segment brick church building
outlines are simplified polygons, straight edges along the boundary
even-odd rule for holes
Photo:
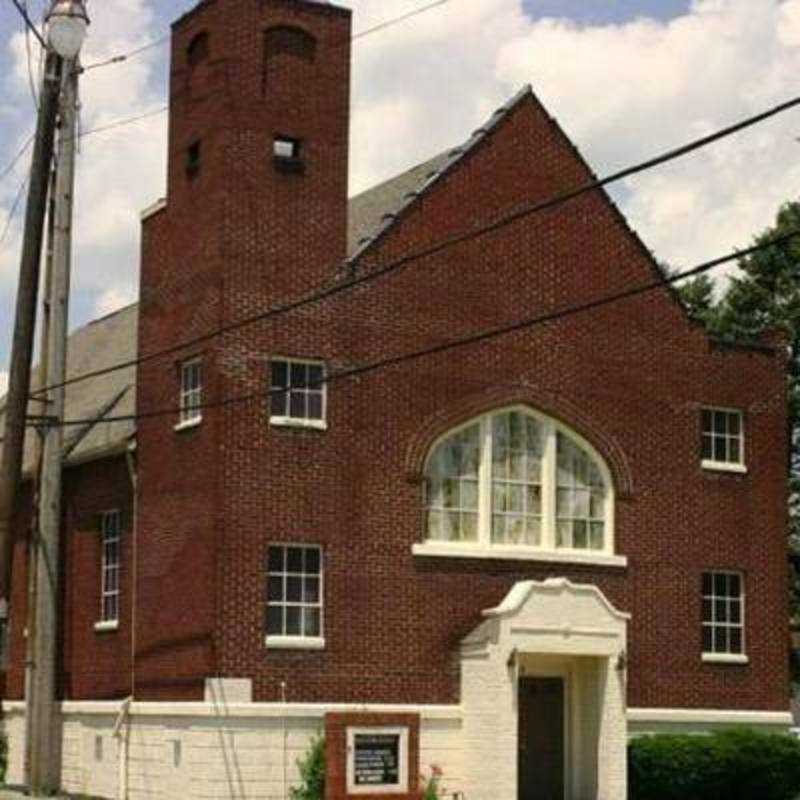
[[[318,732],[326,736],[328,798],[412,798],[435,763],[449,792],[471,800],[623,800],[626,795],[626,741],[633,734],[746,724],[776,730],[789,725],[784,351],[776,340],[741,347],[716,342],[690,320],[670,286],[485,340],[392,362],[393,358],[612,294],[661,276],[654,259],[604,192],[596,191],[437,251],[431,246],[592,179],[591,169],[527,87],[460,145],[348,201],[351,12],[312,0],[205,0],[173,24],[167,197],[142,213],[141,302],[78,330],[69,341],[70,376],[142,356],[139,365],[69,387],[66,416],[87,424],[69,428],[66,444],[60,673],[63,789],[109,798],[285,798],[299,777],[295,763]],[[19,509],[6,713],[12,784],[23,777],[28,501]],[[234,324],[323,289],[331,295],[241,326]],[[387,265],[428,250],[381,276]]]

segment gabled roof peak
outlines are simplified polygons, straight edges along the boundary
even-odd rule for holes
[[[386,234],[420,197],[426,193],[447,174],[453,169],[502,123],[515,108],[528,97],[534,97],[531,84],[526,84],[505,104],[494,112],[490,118],[483,125],[476,129],[464,144],[454,147],[427,163],[431,168],[427,171],[424,181],[418,188],[406,192],[402,198],[403,202],[396,210],[384,212],[376,230],[358,238],[359,244],[347,258],[345,266],[350,268],[358,261],[360,257]]]

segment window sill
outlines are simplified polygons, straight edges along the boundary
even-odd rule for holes
[[[414,556],[431,557],[474,558],[483,559],[537,561],[554,563],[581,564],[625,568],[628,564],[627,557],[608,554],[569,550],[558,551],[546,550],[528,547],[467,545],[463,543],[433,542],[413,544],[412,551]]]
[[[321,650],[325,648],[325,641],[324,637],[275,636],[267,636],[265,639],[266,648],[271,649],[304,650]]]
[[[95,623],[94,628],[95,632],[110,632],[117,631],[119,627],[119,623],[117,619],[112,621],[103,621]]]
[[[202,421],[202,417],[178,423],[174,427],[174,431],[179,432],[192,429],[199,427]]]
[[[704,663],[735,664],[743,665],[749,663],[749,656],[742,654],[705,653],[702,653],[702,660]]]
[[[747,474],[748,470],[746,466],[740,464],[702,460],[701,465],[702,469],[712,471],[726,472],[738,474]]]
[[[270,425],[278,427],[285,427],[309,429],[322,430],[327,430],[327,424],[325,420],[303,419],[287,417],[270,417]]]

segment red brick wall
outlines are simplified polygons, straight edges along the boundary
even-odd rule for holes
[[[781,351],[712,345],[666,289],[517,333],[330,385],[327,432],[271,428],[262,400],[207,410],[200,428],[176,434],[177,415],[141,421],[138,433],[140,565],[136,666],[138,697],[199,699],[206,675],[252,677],[257,701],[277,701],[283,681],[290,701],[449,703],[458,701],[458,643],[518,580],[561,576],[598,585],[620,609],[631,612],[628,701],[632,706],[787,709],[786,415]],[[350,18],[332,7],[281,0],[261,4],[230,1],[203,4],[175,27],[168,207],[144,224],[140,348],[146,354],[280,303],[335,275],[344,251],[348,56],[344,45]],[[203,353],[207,400],[263,392],[272,355],[323,358],[334,372],[652,281],[655,268],[648,254],[602,195],[587,196],[407,266],[389,278],[141,365],[137,382],[141,413],[177,403],[177,363],[188,355]],[[480,412],[522,402],[557,417],[585,436],[610,463],[617,489],[616,551],[629,559],[628,569],[414,557],[410,548],[423,537],[419,473],[429,445],[450,427]],[[452,172],[426,193],[359,266],[364,271],[531,200],[583,183],[590,173],[536,101],[528,98]],[[265,552],[273,541],[324,545],[326,649],[318,652],[275,651],[264,648]],[[740,569],[746,574],[749,666],[722,666],[701,663],[700,576],[708,568]],[[260,44],[263,28],[291,20],[318,36],[321,73],[297,101],[288,60],[286,94],[261,95]],[[703,403],[745,410],[748,475],[714,474],[700,469],[699,410]],[[277,174],[264,152],[271,132],[294,133],[307,141],[305,175]],[[189,78],[182,56],[193,36],[205,29],[210,35],[209,63]],[[202,172],[190,183],[184,171],[185,147],[198,135],[204,141]]]
[[[125,457],[119,456],[65,471],[62,539],[61,590],[63,609],[59,637],[62,675],[59,684],[59,695],[65,699],[107,699],[122,698],[131,694],[131,602],[132,598],[133,510],[132,494]],[[99,632],[94,629],[100,619],[101,595],[101,548],[100,515],[109,510],[120,510],[122,517],[120,595],[120,614],[118,630]],[[7,686],[9,699],[20,699],[24,696],[25,630],[27,623],[27,542],[28,518],[18,529],[14,566],[14,592],[12,600],[11,655]],[[24,505],[30,509],[29,494]]]
[[[518,580],[563,575],[575,581],[595,583],[622,609],[631,612],[629,703],[635,706],[785,709],[788,704],[786,656],[785,421],[782,355],[768,349],[730,349],[712,345],[665,289],[586,314],[331,385],[327,432],[270,429],[264,409],[229,408],[223,412],[226,442],[224,516],[230,522],[227,572],[219,588],[228,605],[218,619],[223,673],[254,678],[256,699],[276,700],[283,680],[290,700],[417,703],[458,701],[457,644]],[[263,385],[270,353],[324,358],[332,371],[365,363],[652,281],[655,266],[612,208],[599,196],[588,196],[560,210],[542,214],[409,266],[393,276],[315,307],[249,328],[226,340],[227,358],[249,355],[249,369],[230,377],[229,394],[248,394]],[[628,570],[514,562],[415,558],[410,548],[422,538],[420,463],[433,439],[472,414],[522,401],[562,419],[589,439],[611,464],[619,491],[616,532],[617,552],[629,557]],[[426,195],[374,252],[371,261],[381,264],[529,199],[542,197],[587,180],[588,173],[539,107],[528,99],[463,164]],[[265,551],[270,541],[322,543],[326,568],[326,650],[306,653],[269,651],[263,645]],[[747,574],[750,665],[742,668],[701,663],[700,575],[711,567],[742,569]],[[746,412],[749,475],[714,474],[701,471],[698,436],[701,403],[740,407]],[[253,287],[244,304],[232,294],[230,318],[240,317],[253,302],[266,306],[275,299]]]
[[[261,309],[265,297],[296,296],[322,280],[330,257],[339,260],[345,255],[349,84],[349,13],[329,6],[278,0],[262,3],[232,1],[202,5],[174,27],[171,87],[169,194],[167,208],[144,223],[139,346],[143,353],[159,351]],[[175,433],[177,415],[144,420],[139,425],[142,608],[139,617],[138,689],[141,697],[201,698],[203,678],[224,670],[218,652],[224,630],[214,623],[243,613],[220,586],[237,578],[232,554],[238,522],[228,517],[224,506],[229,442],[224,413],[209,410],[200,429]],[[141,365],[138,376],[139,411],[173,407],[177,404],[179,363],[188,356],[202,355],[206,401],[229,396],[239,376],[251,372],[254,355],[228,346],[227,339],[214,339]],[[283,54],[272,60],[267,83],[263,82],[263,32],[277,26],[297,26],[317,38],[317,58],[313,64]],[[272,159],[272,139],[276,133],[301,138],[305,173],[287,174],[275,169]],[[203,32],[208,36],[208,60],[191,68],[185,54],[191,42]],[[201,170],[192,180],[186,174],[186,147],[201,140]],[[261,401],[234,407],[234,414],[258,413]],[[248,635],[259,639],[263,625],[257,622]],[[237,511],[247,513],[247,501]]]
[[[325,715],[325,739],[326,773],[325,800],[346,800],[356,796],[361,800],[413,800],[420,797],[419,733],[420,719],[418,714],[397,714],[338,713]],[[349,794],[347,790],[347,731],[348,727],[367,728],[408,728],[408,791],[404,793],[358,794]]]

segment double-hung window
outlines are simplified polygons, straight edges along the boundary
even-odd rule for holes
[[[326,400],[325,367],[321,362],[292,359],[273,359],[271,365],[270,410],[270,422],[274,425],[289,425],[321,428],[325,428]]]
[[[745,472],[744,447],[744,429],[742,411],[733,409],[703,408],[701,415],[701,440],[702,464],[703,468]]]
[[[117,627],[119,619],[120,603],[121,519],[120,510],[111,510],[101,514],[100,521],[101,547],[101,576],[100,619],[95,628],[100,629],[113,629]]]
[[[267,591],[266,642],[268,647],[320,648],[324,646],[323,629],[323,555],[320,547],[314,545],[276,544],[268,547],[267,564]]]
[[[178,428],[196,426],[202,419],[202,358],[194,358],[183,362],[180,366],[180,415]]]
[[[704,661],[739,662],[746,662],[745,650],[744,607],[744,582],[741,573],[725,571],[704,572],[702,578],[702,645]]]

